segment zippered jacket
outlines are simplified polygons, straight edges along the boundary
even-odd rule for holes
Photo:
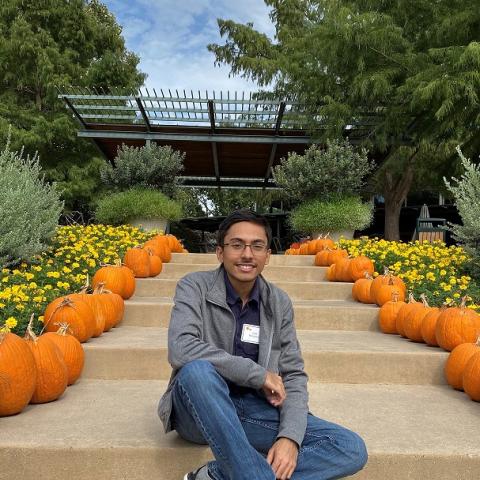
[[[308,410],[307,376],[304,370],[304,364],[294,325],[292,303],[285,292],[267,281],[260,275],[258,279],[260,291],[260,327],[258,363],[248,358],[233,355],[236,320],[226,301],[226,291],[223,265],[212,271],[190,273],[181,279],[177,284],[168,332],[168,360],[173,369],[167,390],[161,399],[158,408],[158,413],[167,433],[171,428],[171,417],[172,407],[171,390],[177,373],[187,363],[196,360],[205,360],[211,363],[218,373],[227,380],[237,385],[260,390],[265,381],[267,370],[279,374],[282,378],[286,392],[286,398],[280,409],[280,425],[277,438],[285,437],[295,441],[300,447],[305,434]]]

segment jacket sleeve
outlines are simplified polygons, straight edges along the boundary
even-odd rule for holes
[[[287,296],[287,302],[284,311],[281,330],[281,351],[279,361],[279,374],[281,375],[286,391],[286,398],[280,409],[280,424],[277,438],[284,437],[288,438],[296,442],[300,448],[303,441],[307,424],[308,406],[307,375],[304,371],[304,363],[296,333],[293,317],[293,308],[290,300]]]
[[[202,340],[203,321],[202,316],[202,294],[199,286],[190,276],[181,279],[177,285],[168,333],[168,360],[174,369],[179,369],[189,362],[196,360],[205,360],[211,363],[221,376],[237,385],[258,389],[264,385],[267,370],[250,359],[232,355],[224,350]]]

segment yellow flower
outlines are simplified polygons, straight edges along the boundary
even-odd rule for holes
[[[54,278],[58,278],[60,277],[60,273],[56,271],[50,271],[52,272],[47,272],[47,277]]]

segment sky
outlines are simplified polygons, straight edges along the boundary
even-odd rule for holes
[[[118,22],[122,27],[127,49],[136,53],[140,58],[139,69],[148,75],[145,84],[148,88],[154,87],[159,94],[159,89],[170,89],[202,91],[256,91],[255,84],[240,77],[229,77],[229,66],[214,67],[214,54],[206,49],[208,43],[222,43],[216,18],[230,19],[240,23],[253,22],[255,28],[273,37],[274,30],[268,15],[268,9],[262,0],[104,0],[103,2],[115,16]]]

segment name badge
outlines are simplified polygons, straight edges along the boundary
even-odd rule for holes
[[[250,343],[255,344],[259,344],[259,339],[260,327],[256,325],[247,324],[243,324],[241,339],[242,342]]]

